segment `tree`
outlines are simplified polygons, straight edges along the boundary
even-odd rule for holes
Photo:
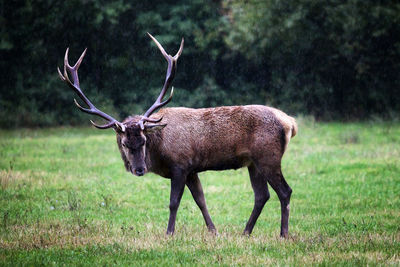
[[[281,0],[258,1],[250,0],[244,5],[239,1],[225,1],[231,10],[230,34],[226,37],[226,42],[230,48],[238,52],[245,51],[245,56],[263,68],[268,68],[269,83],[263,85],[273,103],[283,107],[291,112],[310,113],[322,118],[363,118],[372,114],[388,115],[392,111],[399,111],[399,95],[394,92],[399,89],[400,57],[400,23],[400,4],[396,1],[375,1],[353,0],[344,2],[336,0],[326,1],[298,0],[293,1]]]

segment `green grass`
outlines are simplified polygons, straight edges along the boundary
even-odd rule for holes
[[[210,213],[219,232],[218,236],[207,233],[201,214],[187,189],[184,194],[177,218],[176,234],[172,237],[165,236],[169,210],[169,180],[150,174],[143,177],[135,177],[125,172],[112,131],[101,131],[90,128],[73,128],[4,130],[0,130],[0,265],[11,266],[20,265],[37,266],[66,265],[141,265],[153,266],[164,265],[295,265],[400,265],[400,123],[308,123],[304,118],[299,120],[299,133],[291,142],[283,160],[283,173],[293,190],[288,241],[279,238],[280,222],[280,208],[277,196],[271,189],[271,198],[266,205],[250,238],[241,235],[253,205],[253,195],[246,170],[200,173]]]

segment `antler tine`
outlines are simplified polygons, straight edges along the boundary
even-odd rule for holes
[[[164,101],[160,103],[160,106],[163,106],[169,103],[172,99],[174,91],[174,87],[172,87],[171,90],[170,95],[167,100]]]
[[[172,99],[174,91],[174,86],[173,88],[172,86],[170,95],[167,100],[164,101],[159,104],[159,107],[163,106],[169,103]],[[148,122],[157,123],[161,121],[163,117],[161,117],[158,119],[154,119],[147,117],[143,116],[142,119],[142,121]]]
[[[69,63],[68,56],[69,48],[67,48],[64,58],[64,74],[62,74],[59,68],[57,68],[60,79],[67,83],[85,103],[90,108],[84,108],[74,99],[76,106],[82,111],[90,114],[97,115],[110,122],[103,125],[98,125],[91,121],[94,126],[100,129],[106,129],[112,127],[116,127],[124,131],[126,127],[121,123],[109,115],[101,111],[95,107],[92,103],[85,95],[82,91],[79,84],[78,70],[81,64],[86,53],[87,49],[85,49],[73,67]],[[72,77],[73,83],[70,79],[67,70],[68,70]]]
[[[151,34],[147,32],[148,36],[153,40],[163,55],[167,60],[168,61],[169,56],[166,52],[162,46]]]
[[[177,61],[183,50],[184,42],[184,38],[182,38],[180,47],[178,51],[174,57],[175,60]]]
[[[172,56],[168,55],[162,46],[156,39],[156,38],[151,35],[151,34],[147,32],[147,33],[149,36],[155,43],[163,55],[167,60],[168,62],[168,58]],[[183,50],[184,42],[184,38],[182,38],[179,50],[173,58],[176,60],[178,59],[181,54]]]
[[[92,125],[99,129],[107,129],[115,126],[119,126],[120,125],[116,124],[116,122],[112,121],[108,123],[103,125],[99,125],[94,122],[91,120],[89,121],[93,124]],[[121,125],[123,125],[122,123]],[[125,129],[124,127],[123,129]]]
[[[85,49],[78,60],[74,66],[70,66],[68,58],[69,48],[67,48],[66,51],[64,59],[64,78],[63,80],[67,82],[70,86],[78,95],[88,106],[92,108],[93,104],[87,98],[83,93],[80,88],[78,73],[77,72],[82,61],[86,53],[87,49],[88,48]],[[72,76],[73,82],[70,80],[67,72],[67,68],[68,70]]]
[[[174,70],[176,67],[176,60],[172,56],[168,54],[159,42],[149,33],[147,33],[149,36],[155,43],[168,63],[168,65],[165,83],[166,83],[167,83],[168,79],[171,75],[171,71],[175,71]],[[163,88],[156,102],[161,102],[168,88],[169,87],[165,85],[167,84],[164,84]],[[149,110],[145,113],[149,112],[148,116],[153,112],[155,111],[153,109],[150,113]],[[146,115],[143,117],[147,117]]]
[[[149,118],[143,118],[143,121],[147,122],[156,123],[160,122],[163,118],[162,115],[161,117],[157,119]]]
[[[87,49],[86,47],[85,49],[78,60],[73,67],[69,65],[68,57],[68,53],[69,49],[67,49],[66,54],[65,60],[65,64],[73,77],[72,77],[75,86],[80,88],[79,82],[79,78],[77,72],[84,57],[86,53]]]
[[[153,40],[161,52],[168,63],[167,71],[165,81],[162,89],[158,97],[155,102],[145,113],[139,123],[142,129],[144,128],[144,122],[152,122],[153,119],[150,119],[149,116],[157,109],[167,104],[171,101],[173,94],[173,88],[171,89],[171,93],[168,99],[162,102],[162,98],[163,99],[171,83],[174,78],[178,59],[182,52],[184,43],[183,37],[179,49],[175,56],[173,57],[167,53],[159,42],[148,32],[149,37]],[[157,120],[160,121],[162,120]]]

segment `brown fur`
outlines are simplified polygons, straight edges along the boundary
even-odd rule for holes
[[[222,107],[206,109],[170,108],[163,109],[153,117],[163,116],[162,122],[168,125],[157,135],[153,135],[148,138],[149,144],[149,150],[157,153],[155,157],[162,157],[167,165],[171,163],[191,172],[198,172],[208,170],[236,169],[241,167],[248,166],[262,155],[279,164],[283,153],[281,141],[281,133],[286,129],[275,115],[268,107],[258,106],[239,106],[237,107]],[[164,176],[164,174],[153,168],[148,170]],[[146,159],[151,164],[153,152]]]
[[[126,169],[133,173],[138,166],[167,178],[171,178],[171,201],[170,205],[171,213],[167,233],[173,233],[176,213],[185,183],[189,187],[202,212],[207,225],[211,231],[215,229],[207,210],[197,173],[208,170],[221,170],[248,167],[255,196],[255,206],[244,233],[251,233],[258,216],[269,197],[267,182],[273,187],[281,201],[282,215],[281,235],[286,237],[288,232],[289,201],[291,192],[290,188],[286,183],[281,172],[281,159],[291,138],[297,133],[297,124],[293,118],[276,109],[259,105],[249,105],[198,109],[182,108],[166,108],[151,116],[157,118],[163,117],[162,124],[167,124],[164,128],[157,131],[143,131],[143,136],[137,123],[141,117],[137,116],[129,117],[123,122],[127,127],[126,132],[117,134],[117,140]],[[143,137],[145,138],[146,148],[144,154],[134,148]],[[131,148],[123,150],[122,142],[127,143]],[[143,163],[139,163],[141,156]]]

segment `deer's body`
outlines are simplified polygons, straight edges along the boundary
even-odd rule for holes
[[[167,126],[159,132],[147,135],[146,150],[146,165],[148,170],[166,178],[172,178],[171,169],[176,168],[183,169],[190,173],[196,173],[208,170],[218,170],[235,169],[249,166],[257,162],[260,157],[266,158],[270,161],[279,165],[285,149],[291,137],[295,135],[297,128],[294,119],[279,110],[265,106],[257,105],[247,106],[228,106],[212,108],[193,109],[189,108],[164,108],[151,117],[157,118],[162,117]],[[128,125],[137,123],[141,116],[127,118],[123,123]]]
[[[254,207],[245,229],[243,233],[250,234],[269,196],[268,184],[276,191],[281,203],[281,236],[287,237],[288,233],[289,203],[292,190],[285,181],[281,171],[281,159],[290,140],[297,132],[297,126],[295,120],[281,111],[269,107],[257,105],[208,108],[201,109],[179,108],[165,108],[154,114],[156,110],[164,106],[171,100],[173,91],[168,99],[163,101],[165,95],[173,80],[176,70],[177,61],[182,52],[183,46],[183,38],[179,50],[174,57],[166,53],[157,40],[149,34],[158,47],[168,63],[167,73],[164,85],[159,96],[153,105],[141,116],[132,116],[121,122],[108,115],[95,107],[82,91],[79,84],[78,69],[87,50],[85,50],[75,65],[71,67],[68,62],[68,48],[64,60],[64,72],[58,69],[60,78],[70,86],[85,104],[86,108],[75,102],[79,109],[87,113],[99,116],[108,122],[103,125],[91,124],[101,129],[114,128],[117,134],[117,141],[126,169],[135,175],[141,176],[150,171],[171,179],[170,212],[167,234],[174,234],[176,215],[185,186],[189,188],[204,217],[207,226],[210,231],[217,231],[208,212],[201,184],[196,173],[208,170],[221,170],[247,167],[255,197]],[[69,77],[68,72],[72,77],[72,82]]]

